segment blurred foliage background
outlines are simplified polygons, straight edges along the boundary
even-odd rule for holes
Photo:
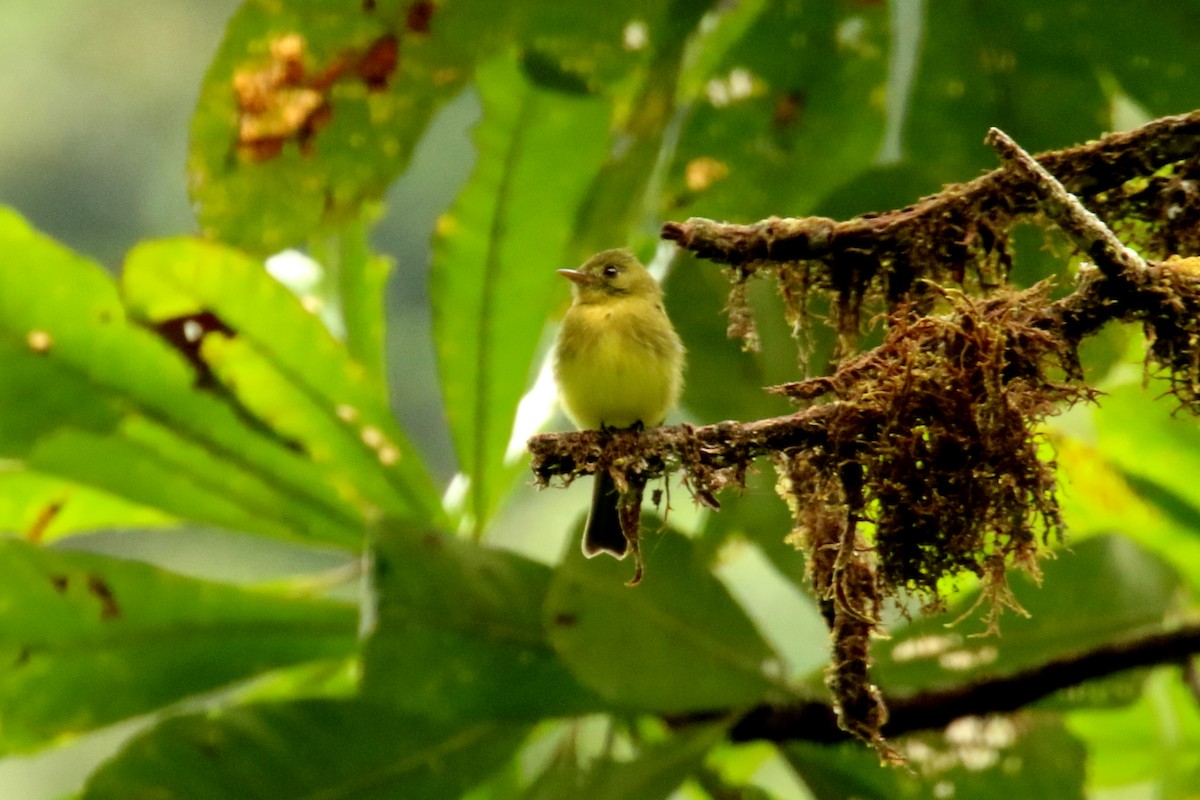
[[[574,543],[588,488],[534,494],[514,442],[541,426],[565,427],[534,391],[511,430],[568,296],[551,273],[600,247],[628,244],[651,258],[659,222],[694,215],[749,222],[771,214],[844,216],[898,207],[995,165],[981,136],[996,124],[1031,151],[1062,147],[1200,105],[1200,3],[1042,3],[1035,0],[614,2],[586,9],[554,2],[13,2],[0,2],[0,200],[39,230],[122,279],[120,289],[10,216],[2,218],[0,480],[2,649],[13,667],[0,682],[0,794],[22,798],[131,797],[152,787],[178,797],[295,797],[320,786],[345,796],[498,797],[1193,797],[1200,778],[1200,715],[1178,668],[1148,670],[1063,693],[1018,715],[970,721],[905,740],[916,774],[881,769],[861,745],[726,745],[720,724],[670,732],[656,715],[819,693],[827,640],[797,554],[781,540],[792,523],[765,474],[711,516],[675,495],[666,533],[649,535],[647,584],[626,590],[627,564],[582,561]],[[1195,619],[1200,578],[1200,498],[1190,477],[1200,453],[1200,429],[1143,385],[1137,332],[1112,330],[1088,345],[1088,377],[1107,393],[1098,406],[1074,409],[1053,424],[1072,538],[1038,587],[1018,577],[1015,592],[1032,617],[1004,619],[1002,639],[974,639],[975,620],[944,628],[974,601],[970,584],[944,618],[895,623],[895,638],[878,646],[878,679],[888,691],[936,687],[1029,665],[1123,636]],[[692,354],[681,420],[755,419],[788,408],[758,387],[796,378],[796,352],[771,287],[751,287],[764,349],[749,355],[724,338],[725,281],[712,266],[678,258],[666,275],[669,309]],[[237,143],[256,102],[230,88],[299,60],[306,89],[329,94],[329,120],[310,107],[276,154],[270,135]],[[142,330],[212,308],[232,330],[206,329],[200,358],[228,393],[214,400],[178,357]],[[388,512],[375,552],[376,629],[356,638],[364,507]],[[1014,281],[1069,273],[1067,250],[1031,228],[1021,233]],[[258,267],[284,247],[303,252],[275,264],[302,297],[321,301],[336,342]],[[71,368],[51,373],[29,332],[50,330],[50,353]],[[29,545],[40,513],[64,495],[72,498]],[[381,29],[400,39],[394,76]],[[280,39],[297,29],[307,37],[298,57]],[[105,313],[130,318],[110,343]],[[384,60],[382,80],[364,66],[369,51]]]

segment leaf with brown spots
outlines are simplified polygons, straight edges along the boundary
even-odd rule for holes
[[[180,576],[140,562],[68,550],[34,546],[16,539],[0,539],[0,562],[4,567],[0,598],[5,617],[0,629],[0,653],[6,653],[0,689],[0,753],[22,752],[134,716],[145,714],[177,701],[259,675],[262,671],[300,664],[310,660],[347,658],[355,652],[357,613],[354,604],[287,597],[275,592],[257,591]]]

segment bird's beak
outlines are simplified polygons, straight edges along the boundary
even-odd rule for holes
[[[587,285],[595,282],[595,277],[587,273],[574,269],[559,269],[557,273],[567,278],[573,282],[580,285]]]

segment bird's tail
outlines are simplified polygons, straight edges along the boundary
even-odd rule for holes
[[[601,468],[596,474],[594,482],[593,501],[586,525],[582,545],[583,552],[589,559],[603,551],[619,559],[623,559],[628,551],[628,542],[622,529],[618,509],[620,494],[611,475],[607,469]]]

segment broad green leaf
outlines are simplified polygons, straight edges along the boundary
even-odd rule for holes
[[[375,200],[408,163],[411,153],[438,107],[463,87],[474,67],[514,41],[523,45],[565,82],[600,87],[615,87],[651,60],[678,19],[699,16],[692,4],[649,0],[616,0],[601,6],[545,0],[499,4],[485,0],[451,0],[436,4],[389,0],[331,8],[319,0],[248,0],[229,23],[226,35],[204,81],[192,125],[189,166],[193,194],[204,230],[220,238],[258,252],[272,252],[360,216],[362,204]],[[629,25],[642,34],[630,38]]]
[[[102,437],[85,431],[63,430],[44,438],[30,455],[31,466],[161,509],[178,517],[211,523],[233,530],[240,530],[288,539],[315,539],[334,542],[348,547],[361,546],[361,533],[356,537],[348,520],[330,515],[304,498],[285,495],[261,478],[219,458],[170,430],[137,417],[129,418],[118,434]]]
[[[384,512],[424,521],[433,511],[423,512],[415,498],[411,501],[389,481],[387,471],[408,453],[410,459],[416,457],[412,450],[402,450],[384,434],[372,437],[368,432],[380,430],[369,423],[361,424],[338,417],[339,410],[349,409],[349,405],[330,406],[316,398],[275,364],[255,343],[243,337],[214,333],[205,337],[200,353],[219,380],[233,391],[244,406],[285,438],[300,445],[314,462],[324,468],[328,482],[339,497],[363,508],[379,507]],[[432,486],[422,486],[423,498],[432,510]],[[425,482],[423,474],[416,479]]]
[[[70,426],[97,431],[111,430],[120,418],[119,405],[116,397],[91,381],[86,373],[64,364],[53,354],[31,350],[26,340],[30,335],[36,339],[46,333],[41,329],[13,330],[0,321],[0,454],[0,458],[25,458],[39,438],[61,427]],[[29,293],[45,290],[29,285]],[[16,295],[18,291],[6,289],[6,293]]]
[[[379,601],[377,627],[364,648],[363,691],[366,696],[384,699],[411,713],[443,719],[532,719],[601,710],[606,704],[592,692],[579,685],[547,641],[540,613],[550,584],[551,568],[508,552],[483,547],[461,539],[431,533],[423,534],[384,524],[377,539],[375,591]]]
[[[1061,42],[1086,35],[1072,24],[1064,24],[1062,13],[1047,14],[1048,6],[1035,0],[1023,0],[1017,4],[973,3],[956,0],[942,4],[937,14],[928,14],[904,134],[904,148],[914,161],[931,165],[926,193],[938,190],[940,183],[963,181],[975,176],[978,170],[997,167],[996,154],[981,142],[990,125],[1002,128],[1031,152],[1083,142],[1099,133],[1107,123],[1107,103],[1090,64],[1077,58],[1056,59],[1025,45],[1032,42],[1030,33],[1053,17],[1059,23],[1043,32],[1042,40],[1055,39],[1054,49],[1061,53]]]
[[[1067,464],[1069,477],[1087,472],[1095,476],[1106,469],[1111,471],[1110,484],[1078,498],[1077,505],[1088,507],[1093,527],[1120,532],[1138,541],[1175,566],[1195,588],[1200,589],[1200,488],[1191,477],[1200,472],[1200,427],[1193,416],[1171,413],[1176,410],[1170,397],[1159,397],[1166,389],[1165,383],[1157,381],[1145,388],[1136,383],[1108,386],[1091,415],[1096,437],[1094,450],[1088,455],[1098,463],[1079,463],[1079,459]],[[1130,511],[1133,515],[1121,515],[1120,511]]]
[[[946,627],[974,604],[978,592],[968,594],[948,613],[921,619],[899,631],[890,641],[875,643],[873,676],[886,691],[899,693],[949,684],[955,685],[988,675],[1003,675],[1160,627],[1174,606],[1180,583],[1177,573],[1158,558],[1126,538],[1112,535],[1088,538],[1040,562],[1044,575],[1040,587],[1019,571],[1010,576],[1011,590],[1029,615],[1006,614],[1000,621],[1001,636],[975,636],[981,624],[969,616],[956,626]]]
[[[39,235],[14,212],[0,207],[0,457],[24,457],[40,436],[63,425],[74,425],[98,431],[111,430],[121,416],[116,397],[97,384],[88,369],[96,359],[98,346],[91,327],[105,331],[120,324],[124,315],[111,280],[100,267]],[[64,358],[63,345],[67,346],[71,359]],[[124,369],[120,363],[113,365],[114,371]]]
[[[31,541],[46,543],[75,533],[113,527],[156,527],[174,524],[174,519],[158,510],[131,502],[112,493],[50,475],[22,468],[7,468],[0,464],[0,532],[20,535]]]
[[[345,349],[315,316],[304,310],[297,298],[267,274],[258,261],[228,247],[196,240],[180,239],[143,244],[133,250],[128,258],[122,285],[132,316],[153,326],[183,317],[207,313],[216,317],[224,327],[203,337],[201,355],[244,407],[283,438],[299,445],[343,500],[352,502],[362,498],[392,514],[424,522],[439,519],[439,498],[420,458],[394,420],[364,367],[350,358]]]
[[[620,761],[608,758],[594,763],[585,775],[581,775],[572,753],[567,753],[568,758],[555,760],[538,778],[523,796],[524,800],[557,800],[568,797],[584,800],[625,800],[629,798],[652,800],[669,797],[681,783],[701,766],[708,751],[723,740],[726,731],[723,725],[707,725],[680,733],[664,741],[643,747],[633,759]]]
[[[1060,437],[1054,446],[1061,474],[1059,495],[1065,521],[1073,539],[1103,533],[1120,533],[1171,564],[1189,584],[1193,591],[1200,591],[1200,538],[1196,534],[1196,527],[1182,520],[1173,512],[1179,508],[1190,513],[1191,505],[1179,502],[1176,496],[1153,481],[1120,470],[1106,458],[1105,451],[1076,439]],[[1171,500],[1171,509],[1160,505],[1165,497]]]
[[[1200,509],[1200,485],[1193,479],[1200,467],[1200,426],[1195,418],[1184,414],[1175,414],[1176,406],[1172,398],[1161,396],[1167,387],[1163,381],[1146,387],[1130,382],[1122,385],[1108,386],[1092,413],[1096,434],[1096,444],[1102,456],[1113,466],[1125,472],[1160,485]]]
[[[663,170],[677,141],[678,113],[678,81],[686,59],[688,41],[696,32],[698,21],[716,3],[706,2],[671,2],[663,23],[647,35],[653,43],[641,81],[615,96],[619,110],[613,138],[618,143],[594,178],[579,214],[579,224],[572,251],[581,258],[593,252],[628,243],[630,237],[656,225],[657,194],[661,191]]]
[[[1016,4],[991,1],[983,5],[978,29],[996,57],[990,61],[995,82],[1001,89],[1001,102],[1032,121],[1042,117],[1041,125],[1066,132],[1078,123],[1066,118],[1069,112],[1062,104],[1067,93],[1076,90],[1089,99],[1095,98],[1095,87],[1107,74],[1152,115],[1176,114],[1200,105],[1200,57],[1194,51],[1194,34],[1200,27],[1200,9],[1189,3],[1162,4],[1149,0],[1101,0],[1076,7],[1025,0]],[[1083,118],[1088,124],[1107,119],[1109,111],[1104,107]],[[1022,25],[1001,25],[1001,21],[1022,20]],[[1135,38],[1127,34],[1132,30],[1139,32]]]
[[[679,144],[668,173],[661,215],[676,219],[694,215],[747,222],[771,215],[800,215],[811,212],[822,197],[871,166],[882,140],[888,43],[886,8],[878,6],[799,3],[794,0],[771,1],[735,45],[717,41],[716,46],[727,51],[712,67],[703,84],[691,75],[685,87],[696,94],[685,99],[695,105],[681,132]]]
[[[522,727],[486,722],[463,726],[441,724],[399,714],[389,706],[361,701],[320,699],[290,703],[247,705],[212,715],[191,715],[171,719],[132,741],[118,756],[95,773],[83,794],[83,800],[127,800],[131,798],[176,797],[191,800],[275,800],[282,798],[337,800],[390,800],[394,798],[455,799],[510,758],[526,732]]]
[[[205,450],[209,461],[221,461],[269,480],[276,508],[285,504],[289,496],[300,498],[298,508],[310,502],[329,507],[326,513],[341,520],[334,528],[313,524],[313,535],[344,545],[361,543],[361,528],[355,508],[331,496],[314,465],[277,438],[245,420],[243,414],[215,394],[198,388],[192,367],[156,335],[127,321],[111,280],[100,269],[40,235],[14,214],[0,212],[0,352],[9,357],[0,358],[0,386],[16,386],[19,395],[0,389],[0,420],[11,416],[21,424],[20,430],[0,422],[0,455],[29,459],[52,433],[78,431],[87,436],[119,435],[116,428],[167,431],[184,445]],[[101,465],[79,463],[68,449],[59,451],[73,476]],[[118,476],[107,474],[100,488],[110,488]],[[180,462],[180,478],[186,479],[191,463]],[[104,464],[105,473],[119,469],[119,465]],[[305,535],[307,526],[301,525],[294,535]]]
[[[746,706],[786,691],[768,674],[775,656],[744,612],[696,555],[691,541],[670,531],[648,535],[642,546],[646,556],[645,579],[635,587],[624,585],[631,575],[631,564],[607,558],[588,560],[574,546],[555,573],[545,605],[544,618],[553,645],[581,682],[618,706],[665,712]]]
[[[531,82],[511,56],[503,56],[482,66],[476,75],[485,115],[475,134],[479,157],[474,173],[452,208],[439,222],[430,287],[439,372],[447,416],[461,471],[469,477],[468,510],[478,531],[483,528],[512,482],[517,466],[505,463],[516,408],[529,379],[534,356],[548,316],[568,297],[565,282],[555,273],[570,238],[583,194],[606,152],[611,108],[602,98],[586,94],[568,94],[542,88]]]
[[[728,297],[729,283],[712,263],[687,258],[677,262],[668,276],[665,285],[667,310],[689,353],[682,404],[699,420],[709,422],[727,419],[753,420],[789,413],[793,408],[786,399],[766,392],[763,387],[796,379],[796,344],[783,336],[771,336],[785,329],[780,317],[770,313],[783,311],[778,303],[764,303],[766,314],[756,315],[765,345],[759,352],[744,352],[740,341],[728,338],[727,323],[722,313]],[[773,290],[760,281],[753,287],[756,300]]]
[[[513,32],[507,41],[515,40],[544,56],[546,71],[539,71],[538,79],[545,84],[568,82],[615,94],[623,94],[630,82],[635,83],[660,51],[670,45],[681,19],[688,28],[706,3],[689,0],[613,0],[602,6],[584,3],[563,3],[556,0],[526,0],[505,5],[512,19]]]
[[[4,608],[4,625],[0,627],[0,648],[6,667],[0,675],[0,748],[23,751],[74,734],[157,709],[169,703],[283,666],[350,654],[355,646],[356,609],[350,604],[296,599],[178,576],[140,563],[81,553],[39,548],[14,540],[0,540],[0,561],[5,567],[0,587],[0,608]]]
[[[1087,750],[1058,722],[1041,716],[966,718],[941,733],[929,733],[903,739],[896,743],[909,760],[910,771],[879,765],[878,754],[856,742],[832,746],[795,742],[785,745],[781,750],[817,800],[895,800],[952,797],[958,800],[1009,800],[1016,797],[1047,797],[1084,800],[1083,785],[1088,765]]]
[[[937,165],[926,191],[937,190],[938,182],[963,181],[978,169],[997,166],[995,154],[980,143],[989,126],[1001,127],[1030,152],[1066,146],[1093,138],[1112,125],[1110,86],[1114,85],[1157,114],[1177,113],[1200,105],[1200,60],[1192,44],[1200,16],[1191,4],[1162,4],[1147,0],[1101,0],[1085,4],[1049,4],[1034,0],[972,2],[953,0],[939,4],[937,14],[928,14],[905,135],[906,146],[916,162]]]
[[[812,586],[806,572],[806,559],[802,551],[785,541],[794,524],[786,505],[775,493],[775,469],[769,465],[762,464],[758,473],[747,476],[747,486],[743,492],[723,492],[720,497],[721,507],[719,511],[707,516],[699,545],[714,551],[731,537],[740,536],[754,542],[779,573],[800,590],[811,596]]]
[[[691,101],[704,93],[705,86],[735,47],[745,38],[767,9],[771,7],[771,0],[749,0],[735,5],[719,3],[713,4],[699,27],[692,31],[687,44],[687,50],[679,79],[679,93],[681,97]]]
[[[1151,784],[1157,784],[1157,797],[1184,799],[1200,784],[1200,715],[1194,698],[1175,667],[1161,667],[1147,681],[1146,690],[1138,702],[1121,709],[1082,709],[1066,714],[1066,728],[1087,746],[1090,758],[1089,788],[1093,790]]]

